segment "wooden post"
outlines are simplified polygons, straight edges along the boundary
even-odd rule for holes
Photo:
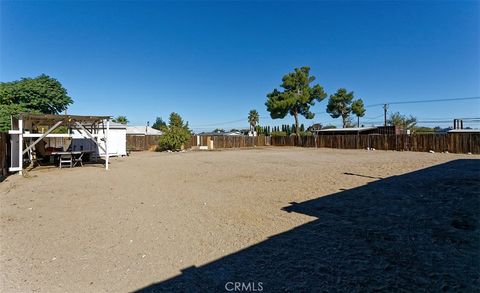
[[[108,140],[109,130],[110,122],[109,118],[107,118],[106,123],[105,141],[105,151],[106,155],[105,160],[106,165],[105,168],[107,171],[109,168],[109,154],[108,149],[109,151],[108,144]]]
[[[21,116],[18,122],[19,131],[19,155],[18,153],[19,159],[19,168],[20,170],[19,172],[22,176],[23,172],[23,132],[23,119]]]

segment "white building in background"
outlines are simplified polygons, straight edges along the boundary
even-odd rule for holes
[[[126,134],[129,135],[161,135],[164,133],[161,131],[148,126],[126,126]]]

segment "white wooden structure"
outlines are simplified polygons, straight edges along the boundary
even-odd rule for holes
[[[105,158],[105,169],[108,170],[109,156],[109,140],[110,116],[89,116],[67,115],[35,114],[25,113],[21,113],[17,116],[12,116],[11,121],[11,129],[9,132],[11,139],[11,163],[9,171],[14,172],[22,172],[24,168],[24,160],[27,154],[33,150],[36,144],[46,138],[88,139],[102,151],[98,155]],[[51,132],[60,126],[65,126],[69,129],[68,133],[55,134]]]
[[[99,145],[103,146],[103,149],[95,144],[91,139],[85,139],[86,135],[85,131],[82,129],[72,129],[72,149],[76,150],[83,149],[93,150],[95,151],[93,155],[97,157],[104,157],[106,153],[102,150],[106,148],[105,144],[106,140],[104,138],[106,123],[98,125]],[[110,157],[115,156],[127,156],[126,146],[126,142],[127,126],[123,124],[112,122],[111,121],[109,125],[108,144],[108,152]],[[87,130],[90,125],[87,125]]]

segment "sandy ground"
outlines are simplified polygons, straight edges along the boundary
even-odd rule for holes
[[[129,157],[112,159],[110,171],[106,171],[100,166],[86,166],[82,168],[35,170],[29,173],[29,179],[14,174],[0,184],[0,245],[0,286],[2,292],[127,292],[141,289],[162,291],[162,283],[182,292],[182,269],[194,267],[208,269],[209,263],[232,259],[235,265],[242,265],[235,257],[248,252],[249,247],[264,243],[276,235],[297,231],[309,223],[314,223],[320,216],[307,212],[289,212],[285,210],[293,202],[302,203],[365,186],[369,183],[448,162],[463,159],[478,159],[478,156],[401,152],[287,148],[268,148],[264,149],[175,153],[134,153]],[[477,279],[458,285],[470,289],[478,285],[478,262],[473,261],[463,269],[467,277]],[[470,196],[475,193],[472,209],[478,202],[478,186],[474,179],[453,188]],[[264,284],[263,290],[270,293],[274,287],[290,291],[307,291],[311,283],[290,281],[289,285],[300,285],[300,288]],[[478,241],[478,218],[466,224],[472,236],[473,241]],[[365,244],[382,236],[374,232],[365,236]],[[480,255],[470,249],[479,243],[474,242],[465,256],[469,258]],[[323,288],[349,288],[344,283],[330,284]],[[222,287],[214,282],[204,287],[221,291]],[[320,249],[326,251],[336,245],[333,241]],[[342,283],[342,276],[333,276],[331,272],[325,281],[331,277]],[[384,193],[380,186],[370,194]],[[469,178],[478,178],[478,167]],[[370,288],[365,278],[357,281]],[[156,282],[161,287],[146,287]],[[281,276],[276,282],[282,283]]]

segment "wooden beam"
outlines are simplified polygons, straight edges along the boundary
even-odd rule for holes
[[[49,129],[42,135],[36,140],[35,140],[33,144],[29,145],[23,152],[22,155],[23,155],[33,148],[33,147],[50,133],[63,123],[63,121],[58,121],[56,124]]]
[[[82,124],[77,121],[75,121],[75,125],[79,127],[81,130],[85,131],[85,132],[94,143],[108,155],[106,152],[105,148],[98,143],[95,138],[90,132],[89,130],[85,128]]]

